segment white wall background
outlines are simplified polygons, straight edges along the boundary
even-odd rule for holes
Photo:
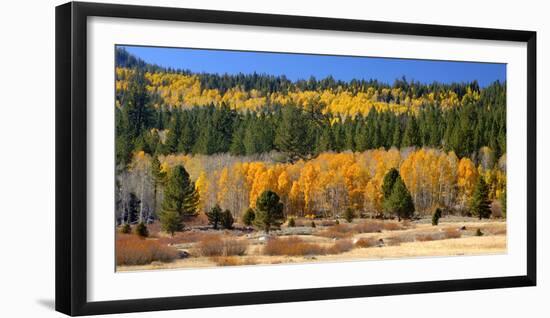
[[[54,7],[63,1],[35,1],[4,1],[0,13],[0,154],[0,237],[0,317],[60,317],[64,315],[54,312]],[[315,1],[282,0],[265,2],[241,0],[198,0],[122,1],[110,0],[119,3],[144,4],[196,8],[395,21],[534,30],[538,32],[538,222],[539,226],[538,247],[538,287],[479,291],[400,296],[222,308],[120,315],[116,317],[175,317],[183,315],[187,317],[297,317],[301,316],[332,317],[351,315],[363,316],[374,315],[417,317],[500,317],[523,316],[544,317],[550,313],[547,303],[550,287],[548,264],[550,237],[543,229],[550,220],[545,210],[544,199],[549,189],[544,180],[550,180],[550,169],[544,163],[550,160],[550,152],[545,146],[550,133],[550,112],[546,105],[550,99],[544,88],[550,85],[550,73],[546,57],[550,56],[550,25],[547,18],[548,10],[544,1],[527,0],[510,2],[469,0],[453,1],[416,1],[400,0],[371,2],[347,0],[325,2]],[[8,218],[14,215],[25,215],[15,223]]]

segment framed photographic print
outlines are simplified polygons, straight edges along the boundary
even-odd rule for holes
[[[187,9],[70,2],[56,8],[56,310],[71,315],[84,315],[451,291],[536,285],[536,32]]]

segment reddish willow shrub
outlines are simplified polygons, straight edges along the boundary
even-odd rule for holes
[[[154,261],[166,262],[170,262],[178,257],[178,252],[174,247],[167,246],[156,240],[152,240],[141,238],[135,235],[118,234],[116,238],[116,261],[117,265],[142,265],[149,264]]]
[[[308,256],[315,255],[338,254],[349,251],[353,248],[353,243],[349,240],[336,240],[333,245],[326,247],[319,244],[306,242],[298,237],[290,237],[288,238],[273,238],[269,240],[264,248],[263,253],[266,255],[275,256],[279,255],[290,256]]]

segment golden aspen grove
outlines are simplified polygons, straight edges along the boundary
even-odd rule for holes
[[[115,77],[116,98],[115,111],[116,184],[115,203],[117,271],[134,270],[411,257],[506,253],[506,82],[497,80],[482,86],[473,77],[469,82],[423,83],[399,77],[391,84],[374,79],[338,80],[332,77],[291,80],[286,77],[257,73],[220,74],[165,67],[146,62],[117,46]]]

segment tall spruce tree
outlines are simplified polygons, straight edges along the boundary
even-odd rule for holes
[[[392,192],[394,185],[398,178],[400,178],[400,174],[396,168],[391,168],[385,175],[383,179],[382,189],[383,199],[385,200],[389,198]]]
[[[253,221],[256,226],[262,229],[267,233],[274,227],[279,227],[284,219],[283,208],[283,203],[280,202],[280,197],[274,192],[269,190],[265,190],[258,198],[256,204],[256,211],[254,221]]]
[[[414,114],[410,114],[408,118],[407,124],[402,140],[401,146],[404,147],[417,147],[421,146],[420,133],[416,118]]]
[[[164,192],[164,198],[160,215],[161,224],[164,230],[171,233],[182,228],[184,224],[182,224],[184,217],[196,216],[197,212],[197,208],[199,201],[199,197],[194,184],[190,179],[189,175],[182,165],[178,165],[171,169],[167,177],[167,180]]]
[[[390,214],[397,216],[399,221],[402,219],[409,219],[413,216],[415,209],[411,194],[408,190],[401,177],[398,177],[393,185],[391,193],[389,197],[383,203],[385,211]]]
[[[470,204],[470,208],[472,215],[477,216],[480,220],[483,218],[489,218],[491,214],[490,202],[488,198],[489,189],[483,177],[481,175],[477,182],[475,187]]]
[[[298,108],[293,106],[285,106],[282,110],[282,121],[278,124],[275,137],[275,145],[277,149],[289,155],[292,161],[305,158],[309,152],[308,123],[302,115],[302,111]]]

